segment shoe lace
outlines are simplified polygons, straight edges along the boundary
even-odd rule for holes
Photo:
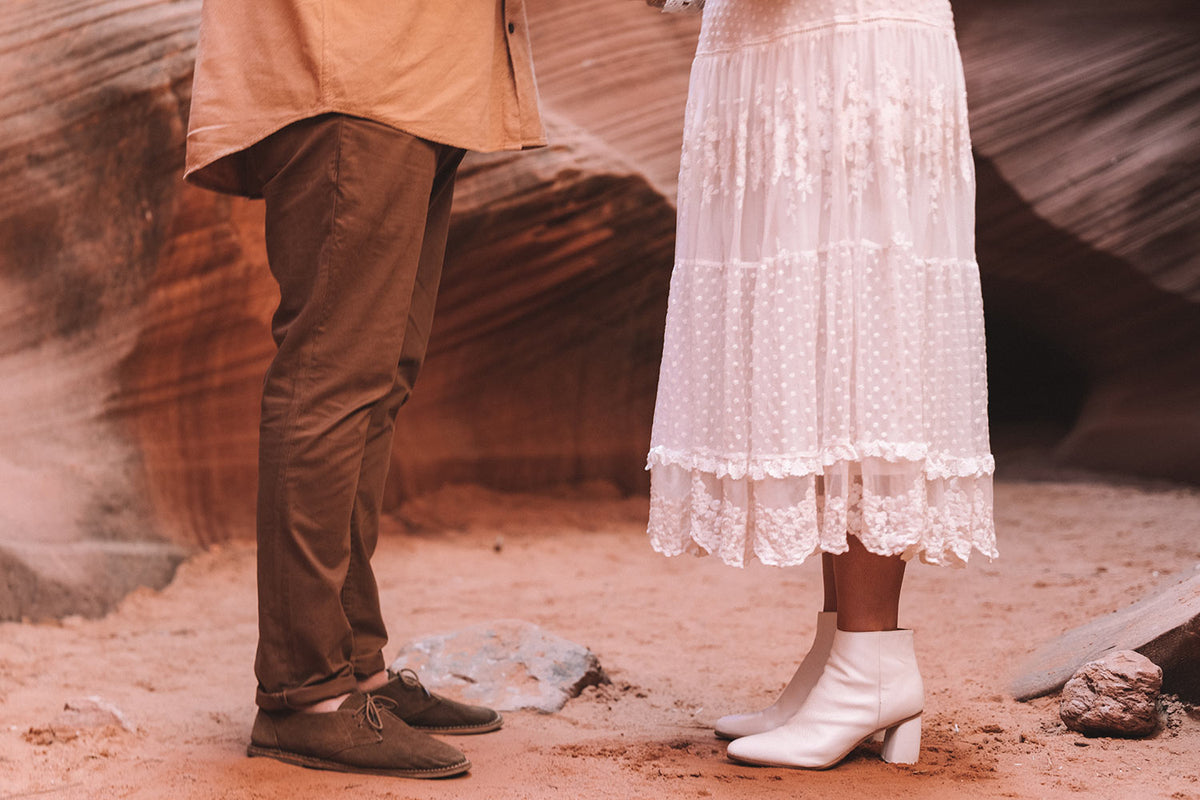
[[[428,697],[430,692],[424,687],[415,671],[410,668],[404,668],[394,674],[405,686],[422,691]]]
[[[394,710],[398,707],[397,703],[389,698],[368,694],[363,705],[354,713],[377,731],[381,731],[383,727],[382,712]]]

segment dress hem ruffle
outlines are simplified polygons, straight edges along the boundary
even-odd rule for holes
[[[972,456],[955,456],[931,451],[928,445],[917,442],[907,443],[869,442],[829,445],[818,454],[786,456],[721,455],[677,450],[655,445],[648,453],[646,469],[651,470],[657,466],[674,466],[711,474],[717,478],[761,480],[822,475],[826,468],[842,462],[860,462],[865,458],[877,458],[889,462],[923,463],[921,468],[924,475],[932,479],[959,478],[979,478],[992,475],[996,466],[992,454]]]
[[[877,552],[864,544],[868,551],[881,556],[901,556],[906,562],[915,559],[925,564],[960,569],[966,568],[971,554],[977,552],[991,562],[1000,555],[994,549],[988,550],[976,545],[968,548],[963,552],[949,550],[936,554],[919,547],[896,552],[888,550]],[[658,540],[652,533],[651,545],[655,552],[668,557],[690,555],[696,557],[714,556],[722,560],[726,565],[744,569],[746,560],[729,560],[704,548],[703,544],[690,539],[690,545],[681,549],[669,547]],[[835,555],[845,553],[848,549],[848,541],[839,547],[816,546],[795,560],[783,560],[770,557],[763,558],[754,553],[751,559],[769,567],[784,567],[799,566],[817,552]]]
[[[997,557],[992,509],[992,478],[990,472],[931,478],[917,462],[838,462],[826,466],[823,472],[760,479],[722,475],[678,464],[655,464],[652,469],[650,512],[647,529],[653,548],[664,555],[712,554],[733,567],[752,559],[773,567],[801,564],[815,552],[845,553],[849,536],[855,536],[869,552],[937,565],[964,567],[975,550],[992,560]]]

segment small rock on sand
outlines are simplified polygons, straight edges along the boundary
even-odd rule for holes
[[[533,624],[518,620],[500,620],[469,627],[453,633],[428,637],[406,644],[390,667],[394,670],[409,668],[415,670],[426,687],[464,701],[503,710],[530,709],[550,713],[557,711],[586,687],[608,681],[596,655],[585,647],[545,631]]]
[[[1159,721],[1157,703],[1162,684],[1162,670],[1147,658],[1133,651],[1123,650],[1114,652],[1082,666],[1064,686],[1060,708],[1060,718],[1069,728],[1088,735],[1137,737],[1147,735],[1156,730]]]

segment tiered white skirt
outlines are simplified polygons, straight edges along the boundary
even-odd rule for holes
[[[843,553],[852,534],[872,552],[952,565],[964,565],[973,551],[995,557],[982,305],[974,245],[974,183],[961,64],[946,0],[707,0],[703,30],[691,78],[679,188],[678,240],[651,448],[652,493],[649,532],[653,546],[663,554],[711,553],[736,566],[752,556],[771,565],[796,565],[816,551]]]

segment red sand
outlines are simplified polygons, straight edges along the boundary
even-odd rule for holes
[[[429,782],[322,773],[243,756],[252,715],[255,630],[253,549],[243,543],[198,555],[163,592],[138,591],[105,619],[0,625],[0,798],[326,798],[766,798],[806,796],[840,798],[1163,798],[1200,800],[1200,721],[1178,707],[1165,730],[1145,741],[1087,739],[1059,725],[1056,697],[1021,705],[1007,696],[1007,681],[1026,654],[1046,638],[1140,598],[1168,577],[1200,561],[1200,491],[1118,488],[1096,484],[1002,484],[996,488],[1001,560],[956,571],[911,566],[901,620],[915,629],[928,694],[921,763],[911,767],[887,765],[863,751],[826,773],[754,768],[730,763],[709,725],[722,714],[767,704],[786,679],[811,636],[821,578],[816,560],[797,569],[730,569],[711,559],[665,559],[650,551],[642,533],[646,501],[616,499],[603,487],[546,497],[500,495],[471,488],[452,489],[408,506],[381,544],[375,563],[395,642],[505,616],[528,620],[594,649],[614,684],[587,691],[558,714],[510,713],[501,733],[453,739],[475,764],[467,778]],[[112,726],[79,732],[54,723],[66,702],[96,695],[120,708],[134,730]]]

